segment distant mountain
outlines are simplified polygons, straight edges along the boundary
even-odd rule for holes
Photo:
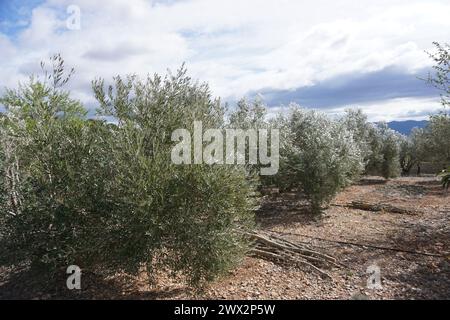
[[[427,125],[428,121],[426,120],[418,121],[412,120],[409,120],[405,121],[396,121],[388,122],[388,126],[392,129],[396,131],[405,135],[409,135],[411,132],[413,128],[423,128]]]

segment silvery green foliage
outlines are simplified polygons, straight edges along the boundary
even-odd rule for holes
[[[383,156],[382,169],[381,173],[383,177],[387,179],[397,177],[399,176],[401,171],[400,162],[400,150],[401,134],[389,128],[388,128],[387,124],[383,123],[379,125],[379,132],[382,138],[383,143],[382,154]]]
[[[318,212],[343,188],[351,183],[363,170],[363,161],[361,151],[352,134],[342,122],[333,120],[321,112],[306,110],[294,105],[288,118],[284,120],[278,119],[277,122],[281,124],[286,131],[282,136],[286,138],[281,148],[281,155],[279,180],[278,184],[280,188],[289,188],[294,187],[303,191],[310,201],[313,212]]]
[[[212,99],[208,86],[191,81],[183,67],[175,74],[163,78],[157,75],[141,80],[133,76],[126,79],[116,78],[114,85],[105,88],[104,81],[98,80],[93,85],[102,115],[115,117],[119,122],[111,128],[113,135],[106,143],[115,165],[116,174],[111,178],[112,192],[115,196],[114,209],[103,236],[111,239],[110,243],[100,244],[105,253],[99,255],[105,264],[136,272],[145,261],[150,272],[155,263],[183,273],[192,284],[198,284],[211,279],[227,270],[243,256],[246,246],[242,232],[248,230],[252,225],[253,188],[243,167],[229,165],[174,165],[171,160],[171,151],[175,143],[171,141],[171,132],[181,128],[193,132],[194,121],[202,121],[204,128],[224,128],[224,111],[219,101]]]
[[[450,115],[448,109],[450,106],[450,44],[434,42],[436,48],[435,52],[429,54],[430,58],[434,61],[435,65],[433,66],[434,74],[428,74],[427,82],[436,88],[441,91],[441,101],[444,108],[440,113],[430,116],[429,123],[422,133],[423,134],[422,138],[427,141],[427,145],[424,150],[428,151],[428,159],[434,162],[441,162],[447,165],[450,161]]]
[[[74,263],[86,270],[112,274],[121,270],[137,274],[144,264],[151,275],[155,265],[183,274],[192,285],[198,285],[226,271],[243,256],[246,246],[242,232],[252,227],[253,188],[243,169],[236,166],[172,165],[170,155],[172,147],[171,134],[175,129],[186,128],[192,131],[193,120],[199,120],[209,127],[223,127],[223,109],[219,102],[212,99],[207,85],[193,82],[182,67],[175,75],[149,77],[143,81],[131,76],[124,79],[117,76],[112,86],[105,86],[103,80],[96,80],[93,85],[101,115],[116,118],[116,123],[85,119],[86,111],[78,101],[74,100],[56,84],[33,80],[17,90],[8,90],[1,101],[9,110],[1,123],[2,151],[7,147],[7,155],[2,157],[2,168],[13,168],[19,179],[6,183],[6,195],[1,202],[1,216],[6,220],[1,243],[0,257],[3,263],[31,262],[35,266],[43,266],[44,270],[55,272]],[[3,170],[3,179],[11,176],[7,170]],[[59,64],[54,75],[55,80],[61,69]]]
[[[443,187],[446,191],[447,193],[450,186],[450,166],[449,168],[442,170],[438,175],[441,179],[441,183]]]
[[[247,99],[243,98],[238,102],[235,110],[230,113],[229,120],[229,127],[239,129],[261,129],[267,127],[266,119],[267,110],[261,99],[257,98],[254,100],[249,102]]]
[[[389,128],[386,123],[379,123],[372,126],[369,133],[369,140],[372,152],[366,167],[366,173],[369,174],[382,176],[387,179],[396,177],[400,175],[400,143],[401,139],[400,134]]]
[[[229,120],[226,128],[246,130],[252,129],[257,130],[268,128],[268,125],[266,119],[267,111],[266,107],[261,99],[257,98],[252,101],[249,101],[245,97],[238,101],[236,108],[229,113]],[[245,166],[248,173],[248,177],[254,179],[255,181],[268,179],[265,177],[259,175],[261,166],[260,164],[248,164]],[[249,153],[249,142],[246,138],[246,156],[248,161]],[[255,151],[259,155],[259,143]]]
[[[438,114],[430,116],[429,122],[427,126],[424,130],[425,138],[427,141],[427,148],[429,152],[429,159],[435,162],[442,162],[447,165],[450,163],[450,114],[444,110]]]
[[[425,128],[414,128],[409,137],[400,137],[400,162],[403,169],[406,164],[406,168],[415,164],[419,164],[423,162],[432,162],[446,166],[450,163],[450,117],[444,110],[437,114],[430,116],[428,124]]]
[[[413,154],[416,159],[416,163],[419,164],[426,161],[430,159],[429,141],[427,135],[427,128],[414,128],[411,132],[410,136],[408,138],[411,142],[413,146]]]
[[[450,107],[450,44],[447,43],[441,44],[437,42],[433,42],[436,48],[436,52],[428,54],[436,64],[433,67],[435,74],[433,75],[429,74],[427,82],[436,88],[441,91],[441,102],[445,109],[446,108]]]
[[[1,144],[3,152],[2,189],[6,196],[1,200],[1,214],[5,223],[0,256],[2,261],[11,263],[30,262],[35,266],[45,265],[45,269],[56,270],[57,267],[75,259],[74,252],[81,252],[87,245],[90,231],[79,226],[91,226],[90,222],[91,216],[86,213],[96,209],[95,214],[99,216],[108,211],[108,206],[103,206],[106,193],[104,187],[108,171],[97,170],[103,166],[104,156],[99,147],[99,137],[94,123],[85,120],[86,111],[78,101],[70,98],[68,92],[61,90],[61,86],[68,81],[63,72],[63,61],[58,55],[52,58],[53,72],[42,81],[32,77],[29,82],[14,90],[7,90],[0,102],[7,108],[1,122]]]
[[[348,109],[345,114],[340,120],[348,129],[353,135],[355,141],[358,145],[364,160],[366,174],[380,175],[386,178],[397,177],[400,173],[400,163],[405,172],[409,172],[410,169],[415,162],[415,152],[410,139],[404,137],[387,127],[386,123],[376,124],[372,124],[367,121],[367,116],[359,109]]]
[[[371,124],[367,121],[367,117],[361,109],[346,109],[344,116],[341,117],[340,120],[347,129],[352,133],[354,141],[358,146],[360,150],[365,164],[368,164],[369,159],[373,152],[370,144],[371,130],[373,129]]]
[[[412,132],[411,136],[399,135],[399,160],[403,175],[408,175],[411,169],[414,165],[418,163],[418,151],[415,142],[414,137],[416,136]]]
[[[6,186],[7,181],[4,173],[5,171],[5,159],[6,161],[5,152],[5,147],[3,142],[0,143],[0,204],[6,203],[7,199]],[[6,229],[5,231],[6,214],[0,214],[0,242],[2,242],[2,239],[5,235]],[[4,141],[5,135],[4,130],[2,130],[3,126],[2,124],[5,119],[4,115],[0,113],[0,141]],[[4,209],[1,206],[0,209]]]

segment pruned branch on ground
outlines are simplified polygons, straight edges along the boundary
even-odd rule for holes
[[[355,209],[374,212],[383,212],[381,211],[400,214],[407,214],[411,215],[420,214],[421,212],[417,210],[406,208],[398,207],[390,204],[380,203],[371,203],[360,201],[353,201],[346,204],[334,204],[334,206],[338,206]]]
[[[443,252],[442,254],[438,254],[426,252],[421,252],[412,250],[408,250],[399,248],[383,246],[369,244],[367,243],[359,243],[352,241],[346,241],[330,239],[312,236],[304,234],[288,232],[280,232],[272,230],[272,232],[278,233],[278,234],[294,236],[299,237],[303,237],[315,240],[323,241],[333,243],[340,245],[346,245],[355,246],[367,249],[368,248],[382,250],[399,252],[411,254],[416,255],[421,255],[431,257],[442,258],[449,254],[448,252]],[[346,267],[345,265],[342,266]]]
[[[331,279],[331,275],[322,269],[324,268],[337,267],[341,267],[341,266],[334,257],[328,255],[318,251],[304,244],[296,243],[287,240],[283,238],[259,231],[258,232],[246,233],[254,245],[249,252],[251,256],[271,261],[284,266],[297,267],[315,272],[324,277]]]

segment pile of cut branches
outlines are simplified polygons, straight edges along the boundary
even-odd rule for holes
[[[308,269],[319,274],[324,277],[331,279],[331,275],[324,271],[323,268],[338,267],[342,267],[335,258],[320,252],[303,243],[295,243],[280,237],[277,237],[266,232],[258,231],[259,232],[246,233],[254,245],[249,252],[249,256],[271,261],[278,264],[289,267],[296,267],[304,269]]]
[[[382,203],[369,203],[361,201],[352,201],[351,203],[340,205],[335,204],[335,206],[341,206],[360,210],[376,212],[387,212],[392,213],[403,214],[414,215],[422,213],[418,210],[400,207],[395,206],[390,204]]]

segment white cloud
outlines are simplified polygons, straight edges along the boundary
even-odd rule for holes
[[[109,78],[116,74],[136,73],[142,75],[155,72],[164,73],[167,68],[175,69],[185,61],[193,77],[210,82],[214,94],[233,100],[249,92],[265,88],[290,89],[312,84],[342,74],[376,71],[391,66],[398,66],[412,73],[431,64],[424,50],[430,49],[432,41],[448,41],[450,33],[449,1],[432,0],[425,2],[417,0],[343,1],[290,1],[232,0],[228,1],[196,0],[175,1],[115,0],[105,2],[85,0],[47,0],[44,4],[34,9],[29,26],[14,40],[0,34],[0,68],[7,71],[10,77],[0,79],[0,86],[10,85],[21,78],[44,58],[61,51],[68,65],[76,67],[76,74],[71,85],[75,96],[87,101],[90,80],[97,76]],[[73,3],[81,8],[81,31],[65,30],[66,7]],[[398,103],[398,116],[404,113]]]
[[[368,116],[368,120],[374,122],[400,120],[427,120],[431,114],[436,113],[439,108],[439,98],[399,98],[378,102],[370,102],[362,104],[340,108],[331,109],[327,111],[330,114],[340,114],[347,108],[362,108]]]
[[[319,111],[323,111],[331,116],[339,116],[343,114],[347,108],[359,109],[363,109],[370,122],[377,122],[384,121],[388,122],[396,120],[429,120],[429,115],[437,113],[440,110],[439,105],[440,100],[437,98],[399,98],[395,99],[390,99],[385,101],[371,102],[360,104],[350,105],[342,107],[327,109],[322,109]],[[281,106],[270,108],[266,118],[273,118],[280,114],[286,114],[290,111],[290,106],[283,105]]]

